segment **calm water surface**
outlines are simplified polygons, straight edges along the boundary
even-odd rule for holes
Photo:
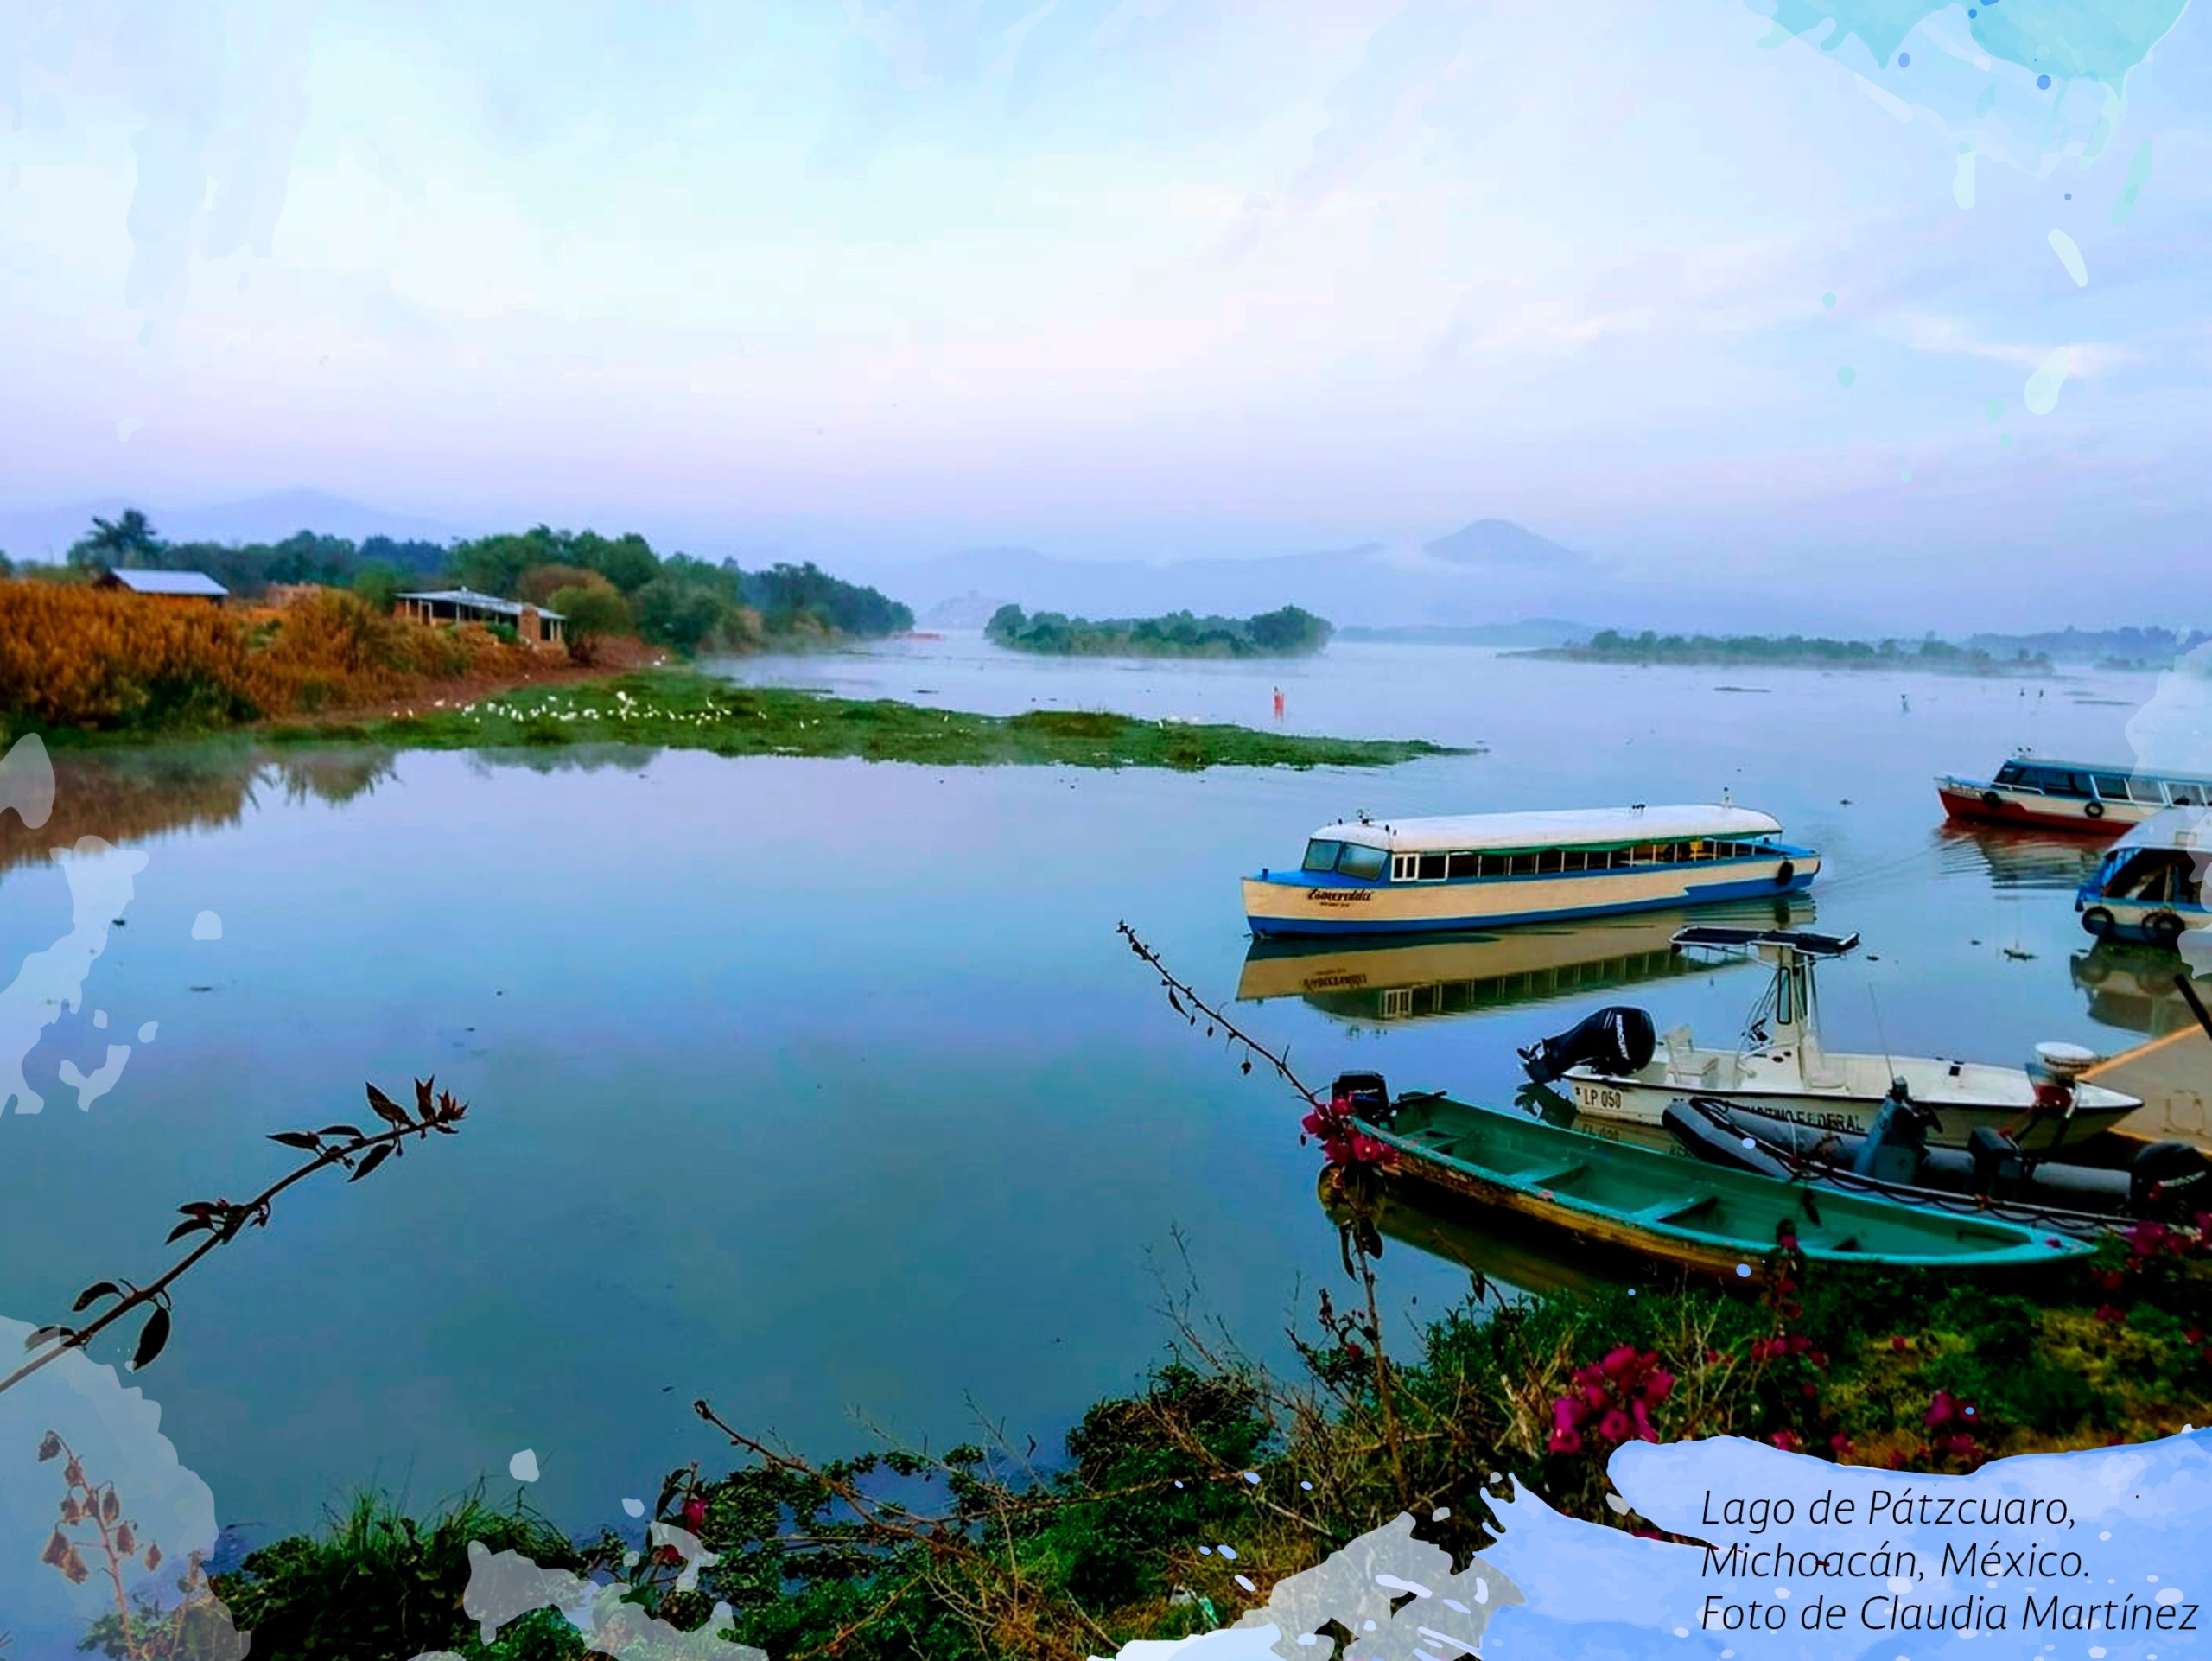
[[[1370,973],[1341,953],[1312,972],[1249,956],[1235,878],[1297,857],[1309,829],[1356,810],[1405,814],[1719,798],[1769,809],[1828,857],[1806,917],[1866,939],[1824,982],[1831,1042],[2015,1059],[2047,1037],[2117,1047],[2172,1020],[2152,965],[2088,955],[2069,904],[2083,847],[1945,832],[1929,775],[1992,767],[2016,744],[2128,759],[2125,726],[2156,682],[2110,673],[2034,686],[1923,676],[1602,667],[1517,661],[1474,649],[1346,646],[1298,665],[1037,662],[957,638],[843,656],[724,665],[731,675],[987,710],[1079,706],[1263,724],[1281,684],[1290,729],[1484,745],[1484,752],[1381,772],[966,770],[660,753],[301,758],[277,767],[165,755],[65,765],[60,789],[92,829],[150,856],[76,1015],[63,1015],[30,1064],[47,1111],[7,1120],[0,1312],[42,1320],[101,1275],[150,1269],[180,1200],[251,1191],[282,1166],[266,1132],[353,1116],[361,1083],[432,1072],[474,1104],[464,1136],[416,1149],[359,1187],[312,1186],[184,1287],[170,1351],[143,1380],[164,1405],[164,1427],[232,1520],[279,1529],[371,1480],[433,1501],[537,1451],[537,1502],[582,1529],[677,1462],[719,1456],[689,1409],[694,1397],[817,1454],[862,1446],[869,1423],[941,1441],[969,1436],[979,1412],[1050,1439],[1095,1397],[1135,1384],[1167,1339],[1162,1292],[1196,1273],[1201,1301],[1264,1354],[1339,1270],[1294,1099],[1185,1029],[1113,932],[1127,919],[1183,974],[1225,999],[1318,1083],[1344,1066],[1380,1066],[1395,1085],[1512,1096],[1515,1047],[1612,1000],[1729,1035],[1759,988],[1743,970],[1675,972],[1660,928],[1612,924]],[[68,931],[70,897],[60,868],[18,844],[0,877],[0,935],[13,962]],[[1388,1287],[1408,1315],[1449,1301],[1466,1276],[1408,1231],[1384,1258]],[[156,1020],[113,1091],[81,1113],[55,1072]],[[220,916],[219,940],[191,938],[203,909]]]

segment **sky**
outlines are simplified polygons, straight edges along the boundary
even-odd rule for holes
[[[1864,611],[1870,591],[1933,625],[2168,620],[2202,563],[2212,419],[2212,29],[2181,0],[1999,0],[1991,7],[1761,0],[816,0],[812,4],[0,0],[0,516],[99,500],[182,508],[306,487],[465,529],[538,521],[630,529],[698,551],[917,558],[965,546],[1020,545],[1079,557],[1240,555],[1426,540],[1484,516],[1515,519],[1623,573],[1757,612],[1762,595]]]

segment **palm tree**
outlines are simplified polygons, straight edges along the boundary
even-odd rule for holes
[[[73,544],[68,556],[70,563],[77,566],[133,567],[145,564],[162,551],[164,544],[144,512],[130,507],[113,521],[94,516],[92,530]]]

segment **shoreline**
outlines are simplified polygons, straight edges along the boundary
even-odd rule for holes
[[[1089,710],[1034,710],[1007,716],[938,710],[891,699],[861,700],[785,688],[738,686],[686,665],[668,665],[536,678],[489,690],[426,688],[426,696],[310,717],[283,718],[214,729],[40,733],[55,753],[106,754],[225,745],[276,753],[315,748],[555,750],[589,743],[706,750],[726,756],[839,758],[942,766],[1055,765],[1109,768],[1146,767],[1188,771],[1216,767],[1383,767],[1426,757],[1480,753],[1421,740],[1344,739],[1274,733],[1228,723],[1192,723]]]
[[[1999,660],[1986,662],[1954,662],[1898,654],[1890,656],[1829,657],[1815,653],[1777,655],[1723,652],[1674,654],[1599,651],[1571,646],[1510,648],[1498,653],[1506,658],[1643,668],[1815,670],[1860,673],[1886,671],[1935,674],[1975,679],[2012,680],[2059,680],[2064,674],[2050,664],[2012,664]]]

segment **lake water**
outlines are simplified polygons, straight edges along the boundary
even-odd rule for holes
[[[1611,924],[1384,972],[1248,959],[1236,877],[1296,859],[1312,827],[1359,809],[1395,815],[1719,798],[1771,810],[1828,861],[1803,918],[1865,939],[1823,981],[1831,1043],[2018,1060],[2049,1037],[2119,1048],[2175,1016],[2143,964],[2088,952],[2069,898],[2088,849],[1943,830],[1929,775],[1992,767],[2018,744],[2127,760],[2126,722],[2158,690],[2152,676],[2097,673],[2037,685],[1909,674],[1630,669],[1522,661],[1471,648],[1343,646],[1298,665],[1032,661],[958,638],[832,657],[722,665],[730,675],[1001,712],[1045,704],[1265,724],[1280,684],[1290,730],[1428,738],[1484,750],[1381,772],[974,770],[658,753],[293,758],[280,767],[175,754],[65,761],[56,819],[143,850],[149,861],[85,990],[30,1059],[44,1113],[7,1119],[0,1314],[46,1320],[94,1278],[151,1272],[181,1200],[250,1192],[283,1168],[267,1132],[356,1117],[361,1084],[432,1072],[473,1104],[463,1136],[418,1148],[359,1187],[318,1181],[183,1284],[169,1351],[143,1376],[183,1460],[211,1481],[225,1518],[264,1531],[302,1524],[347,1488],[373,1481],[429,1503],[537,1452],[536,1502],[582,1530],[680,1461],[724,1458],[689,1410],[694,1397],[817,1454],[866,1446],[868,1423],[940,1443],[969,1437],[980,1413],[1051,1441],[1090,1401],[1137,1384],[1171,1335],[1160,1306],[1194,1273],[1199,1303],[1265,1356],[1341,1270],[1292,1097],[1183,1026],[1114,931],[1126,919],[1183,975],[1224,1000],[1316,1083],[1345,1066],[1378,1066],[1395,1084],[1510,1098],[1520,1077],[1512,1048],[1613,1000],[1728,1036],[1758,990],[1755,971],[1667,972],[1663,929]],[[64,873],[17,835],[0,877],[0,934],[11,964],[70,930]],[[1385,1285],[1408,1316],[1449,1302],[1467,1277],[1447,1258],[1394,1244]],[[115,1087],[83,1112],[57,1069],[93,1066],[118,1036],[135,1046]]]

